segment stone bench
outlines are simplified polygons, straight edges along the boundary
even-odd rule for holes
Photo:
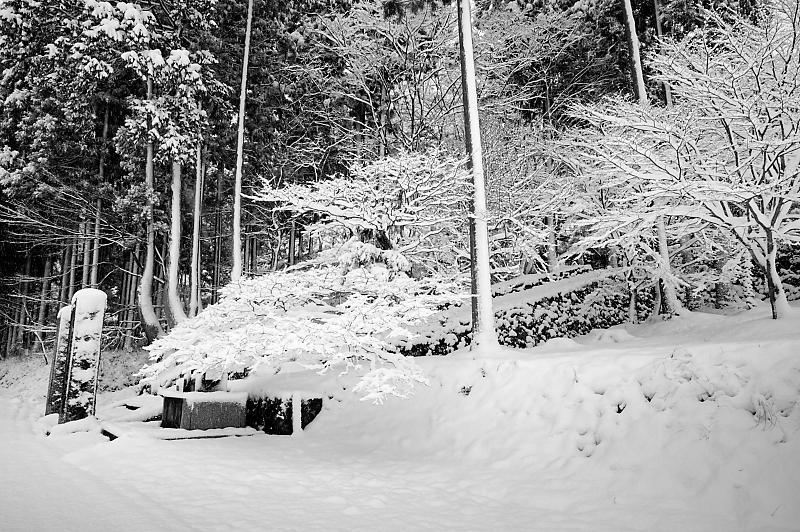
[[[163,401],[161,428],[178,428],[190,430],[202,430],[232,427],[238,428],[245,427],[246,417],[247,393],[215,392],[162,392]]]

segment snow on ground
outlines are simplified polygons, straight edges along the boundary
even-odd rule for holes
[[[166,441],[133,434],[108,443],[91,422],[84,425],[88,431],[44,437],[47,420],[40,420],[47,377],[9,378],[12,371],[0,365],[0,416],[0,512],[3,530],[201,530],[536,530],[547,531],[800,530],[800,313],[776,324],[764,308],[733,317],[694,313],[667,322],[595,332],[574,340],[553,340],[533,349],[475,354],[467,351],[443,358],[419,359],[431,382],[408,400],[393,399],[380,406],[362,402],[348,388],[356,378],[298,372],[236,384],[241,388],[283,391],[315,389],[331,395],[318,419],[299,437],[257,435],[216,439]],[[101,396],[101,407],[131,394],[130,390]]]

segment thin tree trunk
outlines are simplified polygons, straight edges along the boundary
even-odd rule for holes
[[[100,251],[100,226],[102,207],[101,199],[98,197],[96,201],[96,213],[94,227],[93,260],[92,260],[90,281],[91,287],[97,288]],[[102,133],[102,141],[100,150],[98,174],[98,184],[104,183],[106,145],[108,137],[109,121],[109,103],[106,101]]]
[[[52,272],[52,254],[46,256],[42,278],[42,285],[40,294],[37,324],[40,330],[40,338],[41,342],[44,342],[45,338],[44,328],[46,324],[48,301],[48,294],[50,286],[50,279]]]
[[[129,282],[127,299],[128,315],[126,326],[126,334],[124,342],[124,349],[129,351],[133,349],[133,345],[135,325],[136,297],[138,278],[138,267],[140,251],[140,244],[137,242],[135,249],[131,257],[132,259],[129,277]]]
[[[663,38],[663,32],[662,28],[660,7],[659,0],[653,0],[654,8],[654,14],[657,37],[659,38],[659,40]],[[672,107],[672,101],[671,88],[668,82],[663,82],[663,86],[665,91],[665,102],[668,107]]]
[[[222,180],[224,176],[224,165],[221,161],[217,175],[215,224],[214,271],[212,293],[212,303],[218,303],[218,291],[220,283],[220,271],[222,259],[222,251],[221,247],[222,239]]]
[[[175,324],[180,323],[187,318],[180,295],[178,291],[179,279],[180,248],[181,230],[181,164],[173,160],[172,167],[172,176],[171,227],[169,241],[169,246],[167,298],[171,315]]]
[[[791,313],[791,309],[777,269],[777,247],[775,243],[773,231],[767,229],[766,234],[767,252],[765,255],[765,270],[772,316],[773,319],[782,318]]]
[[[83,260],[82,277],[81,288],[87,288],[89,285],[91,261],[91,244],[89,222],[85,220],[82,224],[82,246]]]
[[[259,243],[258,234],[254,233],[252,236],[251,251],[251,271],[253,275],[257,274],[258,257],[259,247]]]
[[[119,324],[123,335],[123,348],[124,346],[124,337],[127,332],[128,325],[133,316],[129,307],[129,302],[128,297],[132,280],[131,272],[134,265],[134,256],[132,252],[123,253],[123,257],[127,255],[127,260],[122,272],[122,285],[120,293],[120,303],[121,307]]]
[[[296,239],[297,241],[296,246],[297,250],[296,258],[296,262],[302,262],[304,254],[303,251],[303,234],[302,230],[298,229]]]
[[[663,216],[658,216],[657,221],[658,246],[661,257],[664,274],[661,279],[664,293],[664,298],[663,303],[666,314],[673,314],[680,311],[681,306],[677,296],[677,292],[675,284],[672,279],[672,275],[670,257],[666,232],[665,221]]]
[[[275,271],[278,269],[279,257],[280,250],[282,243],[282,231],[278,230],[277,233],[277,242],[274,250],[273,259],[272,270]]]
[[[629,66],[631,71],[634,93],[638,101],[643,105],[648,105],[648,100],[644,81],[641,61],[640,46],[639,40],[637,35],[631,0],[623,0],[626,23],[625,25],[629,51]]]
[[[159,279],[156,297],[156,303],[159,313],[161,319],[167,320],[168,316],[168,306],[165,302],[167,271],[166,260],[168,248],[168,242],[167,238],[162,238],[160,245],[160,254],[158,257],[158,275]]]
[[[249,0],[246,26],[245,43],[240,91],[237,142],[237,153],[235,177],[233,223],[232,262],[231,281],[238,281],[242,273],[241,213],[241,201],[244,131],[244,123],[246,102],[247,74],[249,59],[252,21],[253,13],[253,0]]]
[[[16,322],[16,332],[14,340],[14,344],[21,350],[25,348],[25,326],[28,318],[27,303],[28,290],[32,259],[32,254],[30,250],[27,253],[23,275],[20,280],[20,302]]]
[[[548,228],[548,244],[547,248],[548,264],[548,269],[550,273],[558,272],[558,262],[557,241],[556,226],[554,216],[550,215],[546,217],[546,224]]]
[[[80,251],[80,239],[76,236],[71,244],[72,248],[69,277],[69,284],[67,298],[64,304],[70,304],[74,295],[76,286],[76,276],[77,262]]]
[[[638,314],[637,309],[638,295],[636,287],[634,282],[632,278],[632,274],[628,274],[631,276],[626,279],[630,296],[629,303],[628,314],[628,318],[629,322],[634,324],[638,322]]]
[[[656,283],[653,287],[654,292],[653,307],[650,315],[648,319],[652,320],[656,319],[660,312],[663,304],[662,299],[662,291],[660,288],[659,283]]]
[[[472,203],[472,215],[470,219],[471,275],[473,292],[472,303],[472,320],[473,342],[476,346],[497,344],[497,340],[492,303],[487,216],[481,140],[480,134],[472,36],[471,9],[470,0],[458,0],[459,39],[466,151],[469,155],[468,166],[472,173],[474,201]]]
[[[245,276],[251,274],[251,238],[248,233],[249,229],[247,225],[245,225],[244,246],[244,256],[243,268]]]
[[[96,213],[94,225],[94,232],[93,251],[90,275],[90,286],[93,288],[97,288],[98,284],[98,275],[100,256],[100,227],[102,203],[99,197],[96,201]]]
[[[68,294],[72,255],[72,243],[68,242],[66,245],[63,253],[61,269],[61,284],[59,294],[59,305],[62,306],[66,304]]]
[[[190,295],[190,316],[195,316],[198,312],[199,293],[200,287],[199,281],[200,271],[200,237],[202,209],[203,179],[202,156],[202,147],[198,142],[196,157],[196,170],[193,224],[192,247]]]
[[[148,137],[146,149],[145,183],[148,196],[147,203],[148,217],[146,235],[146,255],[140,288],[139,303],[142,319],[143,330],[148,342],[164,334],[153,305],[153,281],[155,265],[155,241],[154,208],[152,197],[154,185],[154,146],[152,138]],[[153,95],[152,79],[148,76],[147,83],[147,99],[152,101]],[[152,118],[148,116],[148,132],[152,126]]]
[[[291,223],[290,230],[288,246],[288,265],[292,267],[295,263],[295,257],[296,235],[296,228],[295,223],[293,220]]]
[[[379,114],[378,157],[381,158],[385,157],[387,152],[387,128],[389,109],[389,97],[383,80],[381,83],[381,94]]]

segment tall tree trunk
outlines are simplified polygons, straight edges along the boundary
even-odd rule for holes
[[[303,233],[301,229],[298,229],[296,238],[297,242],[296,245],[297,251],[296,258],[296,262],[302,262],[304,254],[303,251]],[[385,232],[381,231],[384,235],[385,235]]]
[[[42,278],[37,321],[37,325],[39,329],[39,339],[42,345],[44,345],[45,337],[45,333],[44,329],[46,325],[48,302],[48,294],[50,287],[50,279],[52,272],[52,255],[47,253],[45,260]],[[44,353],[44,346],[42,348]]]
[[[294,221],[291,222],[289,237],[288,248],[288,265],[292,267],[295,263],[296,234],[296,226]]]
[[[280,249],[282,244],[282,236],[283,234],[280,228],[277,232],[277,242],[274,249],[272,271],[276,271],[278,269]]]
[[[221,160],[217,174],[215,224],[214,255],[214,269],[212,293],[212,303],[218,303],[218,291],[220,283],[220,271],[222,259],[222,250],[221,246],[222,240],[222,180],[224,176],[224,164]]]
[[[140,245],[138,241],[132,255],[131,267],[129,271],[129,283],[126,301],[128,309],[128,318],[126,324],[126,333],[123,348],[128,351],[132,351],[134,338],[135,322],[136,296],[138,280],[138,269],[140,250]]]
[[[548,269],[550,273],[558,272],[558,262],[557,239],[555,218],[552,214],[546,217],[546,224],[548,228],[548,243],[547,247],[548,265]]]
[[[381,158],[385,157],[387,153],[387,127],[389,115],[389,98],[385,83],[385,79],[381,80],[381,89],[379,115],[378,148],[378,157]],[[383,77],[385,77],[385,72]]]
[[[251,238],[252,238],[251,247],[251,262],[250,271],[255,275],[257,271],[259,244],[258,233],[254,233]]]
[[[180,295],[178,291],[179,279],[181,227],[181,163],[173,160],[172,167],[172,180],[171,223],[168,268],[168,289],[167,296],[170,312],[175,323],[180,323],[187,318]]]
[[[244,255],[243,268],[245,275],[250,275],[251,271],[251,237],[248,233],[249,229],[248,225],[245,225],[244,246]]]
[[[100,227],[102,207],[101,199],[98,197],[96,201],[96,211],[94,229],[93,255],[91,268],[90,283],[92,288],[97,288],[100,252]],[[104,181],[106,145],[108,137],[109,121],[109,103],[106,102],[104,114],[98,172],[98,184],[102,185]]]
[[[628,311],[628,321],[634,324],[638,323],[638,314],[637,310],[638,294],[635,282],[632,277],[632,273],[629,273],[626,278],[628,289],[630,295]]]
[[[66,303],[69,287],[71,263],[72,257],[72,245],[69,241],[65,246],[62,256],[61,269],[61,281],[59,293],[59,306],[65,305]]]
[[[640,50],[640,43],[637,35],[631,0],[623,0],[626,23],[625,25],[629,51],[629,67],[631,71],[634,93],[638,101],[643,105],[648,105],[647,95],[643,75]]]
[[[69,277],[69,284],[67,298],[64,304],[70,304],[76,288],[76,280],[77,262],[80,252],[80,239],[76,236],[71,244],[71,249],[72,247]]]
[[[246,26],[245,41],[239,104],[237,143],[237,154],[235,176],[233,221],[232,263],[231,281],[238,281],[242,273],[241,213],[241,201],[244,131],[244,125],[246,101],[247,79],[247,73],[249,60],[252,21],[253,13],[253,0],[249,0]]]
[[[130,252],[123,252],[123,257],[127,256],[127,260],[122,271],[122,284],[119,296],[120,304],[121,308],[119,312],[120,316],[119,321],[122,338],[121,347],[124,348],[125,338],[127,334],[128,326],[132,318],[128,297],[133,278],[131,272],[134,266],[134,255],[131,250]]]
[[[649,105],[643,76],[640,49],[631,2],[630,0],[623,0],[626,22],[626,34],[628,39],[630,68],[635,95],[640,105],[645,106]],[[678,312],[681,308],[675,285],[671,278],[671,266],[664,217],[658,215],[657,222],[658,246],[664,272],[660,284],[664,292],[662,304],[666,314],[672,314]]]
[[[470,0],[457,0],[464,122],[466,150],[469,156],[468,167],[472,173],[474,199],[472,203],[470,226],[472,298],[472,321],[473,341],[475,345],[492,345],[497,343],[492,300],[486,200],[481,141],[479,125],[477,94],[473,50],[471,14]]]
[[[89,221],[84,218],[82,224],[82,246],[83,260],[82,277],[81,288],[86,288],[89,286],[91,261],[91,250],[90,225]]]
[[[200,241],[202,206],[203,181],[202,146],[198,142],[196,157],[196,171],[194,204],[192,246],[190,294],[190,316],[196,316],[199,308],[200,282]]]
[[[16,333],[14,339],[14,345],[21,350],[25,348],[25,327],[28,321],[28,310],[27,301],[32,259],[32,252],[28,250],[22,277],[19,284],[20,302],[16,322]]]
[[[658,244],[659,252],[661,256],[663,274],[661,280],[664,294],[663,303],[664,309],[666,314],[674,314],[680,311],[681,307],[677,294],[677,288],[672,278],[672,274],[670,257],[664,217],[658,215],[657,222]]]
[[[772,230],[766,229],[766,245],[767,251],[765,255],[765,270],[772,316],[773,319],[782,318],[791,313],[791,309],[777,269],[777,247]]]
[[[663,38],[663,33],[661,19],[661,12],[660,7],[659,0],[653,0],[654,8],[654,14],[657,37],[659,38],[659,40]],[[668,82],[663,82],[663,86],[665,91],[665,102],[668,107],[672,107],[672,101],[671,88]]]
[[[168,247],[167,248],[168,239],[164,237],[161,241],[160,253],[158,259],[158,275],[159,279],[156,297],[156,303],[161,319],[168,319],[168,305],[164,304],[166,289],[165,285],[167,276],[166,258]]]
[[[152,197],[154,186],[154,146],[152,138],[148,137],[146,149],[145,183],[148,196],[147,203],[148,219],[146,233],[146,257],[140,286],[139,303],[142,319],[143,331],[149,343],[159,336],[164,335],[153,305],[153,281],[155,265],[155,240],[154,209]],[[147,83],[147,99],[152,101],[153,95],[152,79],[148,76]],[[152,118],[148,116],[148,132],[152,126]]]
[[[100,258],[100,227],[102,204],[101,199],[96,199],[96,212],[94,224],[94,230],[93,251],[90,275],[90,286],[93,288],[97,288],[98,284],[98,274]]]

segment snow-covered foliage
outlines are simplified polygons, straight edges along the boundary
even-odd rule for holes
[[[151,364],[142,370],[143,382],[154,387],[168,384],[181,375],[197,369],[212,376],[240,372],[279,372],[284,364],[294,362],[324,371],[334,366],[357,369],[366,364],[368,369],[356,390],[366,399],[381,401],[388,395],[406,396],[415,382],[425,382],[425,378],[413,361],[393,352],[391,340],[410,336],[412,327],[441,307],[458,301],[462,286],[455,281],[428,278],[417,280],[407,276],[411,264],[400,254],[352,239],[340,246],[322,253],[316,260],[298,267],[232,283],[224,289],[221,302],[206,309],[195,318],[179,325],[148,348],[152,354]]]
[[[776,316],[790,312],[775,265],[778,242],[800,240],[800,223],[795,208],[800,198],[800,98],[799,59],[800,15],[795,1],[780,0],[771,4],[760,27],[743,20],[730,23],[717,16],[714,23],[676,43],[669,43],[651,60],[659,81],[669,84],[674,94],[674,107],[664,109],[644,106],[614,99],[598,106],[577,106],[575,116],[590,123],[593,129],[580,133],[586,175],[620,190],[617,231],[625,231],[625,218],[671,214],[720,227],[741,242],[767,274]]]
[[[330,243],[340,243],[354,233],[361,234],[367,231],[385,238],[381,246],[398,250],[415,263],[422,263],[434,269],[456,262],[458,256],[463,255],[466,244],[465,222],[468,216],[469,178],[460,161],[440,152],[433,152],[428,154],[404,153],[369,163],[352,165],[348,176],[341,176],[309,184],[284,184],[278,187],[267,181],[254,199],[261,201],[276,202],[281,210],[290,211],[296,216],[311,214],[319,218],[318,222],[307,227],[311,234],[324,238]]]
[[[493,285],[493,300],[498,338],[501,345],[521,348],[532,347],[553,338],[578,336],[597,328],[606,328],[629,320],[630,295],[621,279],[625,273],[624,269],[591,271],[584,267],[575,267],[552,274],[526,275],[511,281]],[[471,328],[469,310],[462,304],[432,316],[424,323],[414,328],[415,336],[408,338],[399,338],[396,344],[401,352],[415,356],[448,354],[471,343]],[[646,317],[652,308],[652,296],[641,292],[635,302],[637,319]]]

